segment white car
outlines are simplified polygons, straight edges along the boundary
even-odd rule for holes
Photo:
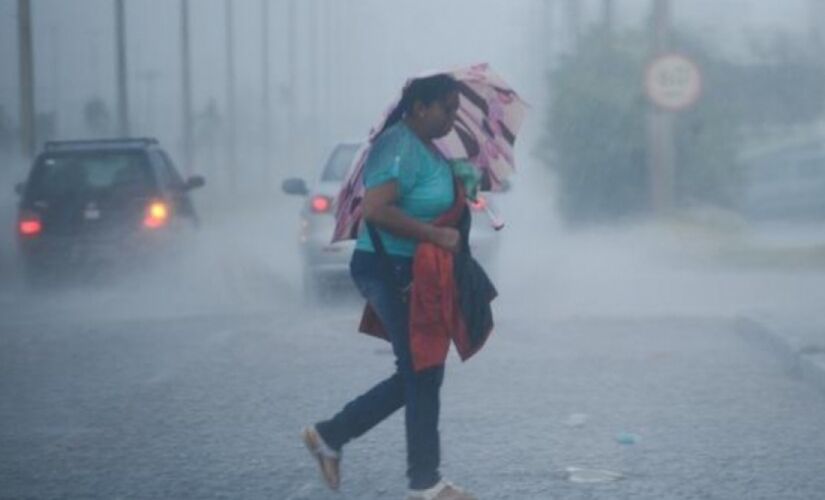
[[[343,284],[350,284],[349,263],[355,244],[353,240],[331,243],[335,223],[333,205],[334,198],[338,193],[351,164],[362,145],[358,143],[340,143],[335,146],[321,170],[319,177],[310,187],[303,178],[291,178],[284,181],[281,187],[285,193],[307,197],[300,211],[299,243],[303,261],[302,273],[305,296],[309,299],[325,296]],[[479,196],[479,202],[471,204],[473,220],[470,236],[471,253],[489,272],[494,265],[500,237],[487,214],[487,209],[492,207],[493,193],[485,193]]]

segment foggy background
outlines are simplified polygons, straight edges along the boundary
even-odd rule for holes
[[[487,61],[531,106],[516,143],[516,168],[509,191],[490,195],[505,222],[494,261],[485,263],[500,293],[493,305],[497,328],[480,357],[465,365],[450,361],[444,389],[445,469],[455,481],[492,498],[819,498],[823,489],[825,400],[808,378],[825,381],[825,58],[825,0],[0,0],[0,450],[0,495],[27,498],[327,498],[296,431],[385,375],[392,361],[388,347],[356,333],[362,300],[343,291],[319,303],[303,299],[298,215],[307,198],[285,195],[281,181],[300,176],[312,187],[330,150],[339,142],[362,141],[409,77],[427,71]],[[207,186],[190,192],[202,224],[180,260],[133,268],[113,279],[79,279],[33,291],[26,286],[16,243],[17,202],[14,190],[47,140],[117,137],[156,137],[184,175],[204,175]],[[404,495],[402,419],[397,415],[348,449],[343,497],[362,500]],[[689,57],[702,77],[698,99],[676,112],[658,108],[645,90],[645,73],[656,56],[675,53]],[[31,7],[31,81],[21,72],[20,11]],[[570,466],[615,471],[627,479],[607,484],[576,484]],[[118,57],[117,5],[123,5],[123,58]],[[744,332],[769,339],[764,349],[746,341]],[[185,87],[184,41],[188,41],[190,85]],[[26,129],[26,95],[31,91],[31,129]],[[820,359],[817,373],[799,360]]]
[[[632,298],[634,313],[704,308],[729,314],[743,307],[771,305],[788,296],[785,287],[765,286],[765,280],[812,280],[810,263],[819,261],[822,207],[817,203],[784,213],[780,206],[800,197],[793,191],[765,195],[781,208],[755,219],[744,201],[749,184],[742,176],[741,158],[751,154],[757,163],[774,154],[782,161],[810,142],[822,144],[822,66],[814,56],[822,45],[821,2],[798,0],[777,4],[752,1],[671,1],[669,16],[669,48],[694,55],[703,73],[703,93],[693,108],[674,115],[676,143],[676,177],[667,206],[653,206],[649,141],[601,127],[613,104],[598,109],[604,95],[571,95],[568,90],[602,82],[632,106],[622,111],[644,135],[643,117],[652,109],[642,90],[642,76],[630,67],[619,69],[624,88],[604,76],[606,65],[597,47],[609,33],[611,50],[634,54],[639,65],[653,54],[654,2],[639,0],[587,1],[520,0],[516,2],[434,1],[242,1],[202,0],[189,3],[192,156],[187,159],[182,77],[182,3],[168,0],[124,1],[126,125],[131,136],[156,136],[184,174],[205,174],[208,187],[193,194],[209,237],[196,254],[210,253],[202,265],[232,268],[230,281],[245,290],[249,279],[281,289],[298,286],[295,237],[299,202],[282,194],[279,183],[287,176],[317,177],[321,163],[336,142],[362,139],[408,76],[429,70],[487,61],[532,105],[516,147],[518,171],[499,205],[508,227],[502,234],[502,287],[520,290],[535,284],[523,280],[543,272],[536,300],[553,302],[555,311],[605,312]],[[119,130],[115,2],[107,0],[38,0],[31,2],[35,150],[46,140],[118,136]],[[3,279],[14,274],[14,183],[24,179],[29,165],[21,145],[18,1],[0,1],[0,173],[3,222]],[[822,173],[813,173],[806,197],[819,198]],[[526,247],[535,248],[534,261],[506,261]],[[741,97],[738,109],[712,114],[733,96]],[[795,68],[804,78],[782,77],[786,68]],[[708,299],[707,290],[721,290],[725,300]],[[209,289],[227,288],[221,277]],[[255,300],[269,301],[253,286]],[[666,298],[658,292],[663,286],[672,291]],[[637,294],[622,292],[631,284]],[[585,113],[585,103],[598,105]]]

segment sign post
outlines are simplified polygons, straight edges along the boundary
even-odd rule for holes
[[[697,101],[702,89],[701,76],[697,65],[685,56],[673,53],[665,53],[654,58],[647,66],[644,77],[644,88],[651,105],[648,115],[648,158],[650,169],[651,199],[654,210],[660,214],[667,213],[673,205],[676,164],[676,157],[674,131],[674,114],[690,107]]]

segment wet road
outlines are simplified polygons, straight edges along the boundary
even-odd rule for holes
[[[346,296],[309,309],[301,304],[294,240],[262,232],[260,228],[294,227],[293,212],[260,209],[281,218],[242,228],[232,216],[225,225],[205,226],[198,249],[179,268],[135,273],[112,284],[82,284],[29,295],[15,279],[8,245],[0,247],[0,498],[165,499],[239,498],[364,500],[405,497],[403,419],[397,414],[345,450],[342,494],[327,493],[297,435],[303,426],[337,411],[342,404],[388,374],[394,363],[387,344],[355,333],[360,303]],[[450,359],[442,396],[443,472],[447,478],[478,493],[481,499],[821,499],[825,484],[825,393],[790,374],[778,355],[736,332],[736,318],[749,310],[818,310],[825,273],[809,270],[696,269],[681,251],[691,240],[650,239],[648,232],[615,231],[575,236],[537,235],[532,224],[511,217],[502,251],[501,299],[496,302],[497,329],[485,350],[467,364]],[[605,469],[624,476],[613,483],[570,482],[567,469]]]
[[[302,425],[336,411],[347,399],[387,374],[393,364],[389,349],[382,342],[355,334],[357,303],[307,310],[285,297],[265,312],[216,312],[170,317],[146,315],[97,319],[71,314],[40,315],[3,314],[0,332],[0,498],[174,498],[371,499],[404,498],[402,416],[396,415],[345,450],[342,494],[327,494],[297,436]],[[620,498],[816,499],[825,488],[825,395],[791,375],[773,354],[736,333],[734,321],[713,318],[557,319],[507,313],[499,310],[499,325],[487,348],[468,364],[450,359],[443,394],[442,434],[445,476],[489,499]],[[625,476],[617,482],[585,484],[568,481],[567,467],[608,469]],[[617,442],[623,432],[636,439],[632,445]]]

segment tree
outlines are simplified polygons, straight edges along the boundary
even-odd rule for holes
[[[553,154],[553,165],[560,179],[559,201],[561,212],[570,221],[599,219],[612,215],[621,215],[646,209],[647,182],[644,157],[644,100],[639,83],[643,60],[643,48],[640,38],[625,37],[612,43],[594,31],[583,37],[577,53],[565,59],[551,77],[553,91],[546,153]]]
[[[643,90],[642,77],[650,51],[646,36],[640,32],[614,35],[611,39],[597,29],[582,37],[578,52],[565,59],[551,75],[552,97],[544,154],[560,180],[559,205],[563,216],[569,221],[601,221],[647,213],[650,206],[645,117],[649,104]],[[674,49],[692,58],[700,67],[703,78],[702,98],[691,109],[680,112],[675,121],[676,152],[675,201],[678,206],[700,203],[727,206],[732,204],[738,181],[736,161],[743,125],[772,123],[787,124],[810,122],[821,116],[825,98],[825,69],[817,60],[782,58],[747,66],[734,64],[714,55],[694,39],[680,34],[674,38]]]

